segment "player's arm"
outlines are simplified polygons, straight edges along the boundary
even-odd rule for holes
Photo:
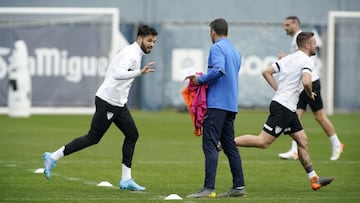
[[[142,69],[137,69],[136,66],[136,60],[131,58],[125,58],[127,59],[123,59],[120,63],[117,64],[117,68],[114,68],[112,73],[113,77],[117,80],[123,80],[130,79],[152,72],[156,71],[155,70],[152,66],[156,63],[154,62],[150,62],[145,65]]]
[[[310,72],[303,72],[302,77],[302,81],[306,94],[313,100],[314,100],[316,95],[313,91],[312,93],[312,77]]]
[[[114,78],[116,80],[124,80],[131,79],[137,77],[141,75],[141,70],[136,68],[136,60],[129,57],[124,58],[116,64],[112,65],[115,67],[110,70],[112,70],[111,74]]]
[[[273,69],[273,66],[269,66],[269,67],[265,69],[262,73],[262,74],[264,78],[272,88],[276,91],[278,89],[278,85],[274,77],[273,76],[274,72],[275,73],[274,67]]]
[[[198,77],[198,83],[201,84],[207,83],[211,81],[217,80],[219,78],[223,76],[226,76],[227,74],[224,68],[225,66],[225,56],[222,49],[217,45],[213,45],[210,49],[209,57],[210,59],[210,63],[208,64],[208,68],[207,73],[202,75]]]

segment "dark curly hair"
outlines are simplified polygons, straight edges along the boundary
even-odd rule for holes
[[[157,33],[156,29],[147,25],[140,25],[138,29],[137,36],[139,36],[143,37],[147,35],[152,35],[157,36],[158,33]]]

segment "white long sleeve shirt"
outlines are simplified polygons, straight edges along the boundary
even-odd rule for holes
[[[135,78],[141,75],[140,70],[142,57],[144,53],[138,44],[135,42],[130,45],[126,47],[117,54],[112,60],[107,69],[104,81],[96,92],[96,96],[107,102],[112,105],[122,107],[127,103],[130,89]]]

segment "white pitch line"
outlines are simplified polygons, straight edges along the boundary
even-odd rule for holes
[[[197,164],[195,163],[203,164],[203,159],[201,159],[199,163],[199,160],[185,160],[181,161],[167,160],[138,160],[133,162],[133,163],[138,164]],[[281,164],[287,164],[296,163],[296,161],[290,161],[278,159],[273,159],[275,160],[242,160],[242,163],[246,163],[247,164],[251,163],[262,164],[272,163]],[[325,160],[313,160],[313,162],[318,163],[326,164],[330,163],[337,164],[347,164],[351,165],[356,164],[360,164],[360,160],[339,160],[335,161]],[[104,164],[111,163],[113,164],[114,162],[110,160],[104,160],[100,162],[98,161],[86,161],[86,163],[93,164],[97,164],[102,163]],[[0,166],[1,164],[6,165],[8,165],[8,167],[15,167],[17,166],[16,162],[8,162],[0,161]],[[61,164],[70,164],[77,163],[78,161],[61,160]],[[37,164],[40,162],[36,161],[23,161],[21,163],[33,164]],[[219,160],[218,164],[219,163],[228,163],[228,161],[226,160]]]
[[[36,172],[44,168],[30,169],[26,169],[19,166],[16,161],[8,161],[10,162],[2,161],[0,159],[0,165],[3,165],[9,168],[18,168],[23,169],[30,172],[35,173],[33,174],[38,175],[45,176],[43,175],[45,174],[41,173]],[[98,183],[94,181],[88,181],[80,178],[74,177],[68,177],[61,174],[52,172],[51,175],[53,177],[60,177],[65,179],[69,181],[81,182],[87,185],[90,185],[97,186]],[[115,186],[111,186],[113,187],[107,187],[110,188],[119,188]],[[37,161],[36,163],[38,163]],[[45,180],[45,177],[44,178]]]
[[[199,161],[177,161],[155,160],[145,160],[141,161],[137,161],[134,163],[145,164],[196,164],[194,163],[204,164],[201,162],[199,163]],[[288,161],[282,160],[278,159],[280,160],[259,160],[255,161],[247,160],[242,160],[242,163],[246,163],[247,164],[251,163],[262,164],[267,164],[269,163],[274,164],[272,163],[281,164],[291,164],[296,162],[292,161]],[[348,165],[356,164],[360,164],[360,160],[341,161],[341,160],[334,161],[326,160],[316,160],[312,162],[318,163],[322,163],[350,164]],[[219,163],[228,163],[228,161],[226,160],[219,160],[218,164]]]
[[[319,200],[325,200],[329,198],[323,197],[316,197],[318,198],[310,197],[300,197],[302,198],[296,197],[247,197],[246,200],[264,200],[265,202],[268,200],[285,200],[289,201],[304,200],[308,200],[312,202]],[[69,198],[65,197],[57,198],[21,198],[23,197],[16,198],[13,197],[9,198],[0,198],[0,200],[5,201],[53,201],[60,200],[64,201],[68,200],[73,201],[83,201],[84,198],[69,197]],[[83,179],[74,177],[67,177],[56,173],[52,173],[52,176],[60,177],[72,181],[81,182],[87,185],[91,185],[96,186],[97,183],[94,181],[87,181]],[[16,161],[0,161],[0,165],[2,165],[11,168],[19,168],[34,173],[35,169],[25,169],[19,166]],[[170,163],[179,164],[179,163],[183,164],[196,163],[193,161],[138,161],[138,163],[152,164],[157,163],[166,163],[166,164]],[[360,196],[354,197],[338,196],[340,197],[330,197],[334,200],[345,201],[345,202],[349,201],[354,200],[360,201]],[[94,201],[99,201],[97,202],[106,201],[118,201],[120,198],[111,198],[103,197],[105,198],[98,197],[100,198],[88,198],[85,200]],[[121,200],[128,201],[135,201],[139,199],[135,197],[134,198],[128,197],[122,197]],[[148,198],[151,200],[163,200],[164,196],[157,196],[152,198]],[[353,164],[355,163],[359,165],[360,161],[341,161],[348,163]],[[189,198],[185,198],[181,201],[192,202]],[[141,193],[147,193],[142,191],[130,191],[128,192]],[[254,162],[268,163],[273,161],[256,161]],[[110,188],[119,188],[115,186],[113,187],[107,187]],[[252,160],[248,162],[253,162]],[[330,162],[329,160],[325,162]]]
[[[135,202],[140,199],[139,198],[133,197],[124,197],[122,196],[121,198],[115,197],[109,197],[111,198],[106,197],[100,198],[102,197],[94,198],[78,198],[74,197],[44,198],[23,198],[21,197],[17,198],[13,197],[9,198],[4,198],[0,199],[0,200],[7,201],[32,201],[30,202],[37,201],[44,201],[48,202],[62,200],[67,201],[65,200],[74,201],[84,201],[84,200],[101,202],[102,201],[120,201],[121,199],[121,202],[126,201],[135,201]],[[244,201],[248,200],[248,201],[252,200],[255,201],[264,200],[264,202],[268,202],[270,200],[271,202],[276,201],[282,200],[287,201],[308,200],[309,202],[313,202],[330,199],[328,198],[318,196],[320,197],[293,197],[295,198],[289,197],[244,197],[243,199]],[[332,200],[345,201],[345,202],[350,201],[356,200],[359,201],[360,197],[331,197]],[[153,201],[160,200],[164,200],[164,196],[158,196],[153,198],[149,198],[149,200]],[[197,202],[193,199],[187,198],[182,198],[184,199],[180,202]],[[211,201],[214,199],[202,199],[202,201]]]

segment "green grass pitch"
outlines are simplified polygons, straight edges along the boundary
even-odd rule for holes
[[[347,146],[340,160],[334,162],[330,161],[331,147],[329,140],[313,118],[311,113],[306,113],[303,119],[303,124],[309,138],[309,146],[314,168],[319,175],[336,177],[334,183],[317,191],[312,191],[305,173],[299,162],[280,160],[276,154],[286,151],[290,145],[290,139],[283,134],[267,149],[239,148],[242,159],[246,184],[247,198],[209,199],[187,199],[186,195],[196,192],[202,187],[204,176],[204,158],[201,146],[201,137],[194,137],[189,115],[171,110],[159,112],[132,111],[140,133],[133,162],[133,176],[137,182],[148,189],[144,192],[121,191],[117,186],[121,176],[121,150],[123,134],[113,125],[98,144],[61,159],[53,171],[51,180],[46,180],[43,175],[34,173],[36,169],[42,167],[42,152],[55,150],[77,137],[85,134],[89,128],[91,115],[35,115],[29,118],[10,118],[6,115],[0,115],[0,202],[141,202],[164,202],[164,196],[175,193],[184,198],[181,202],[273,202],[360,202],[360,140],[359,136],[360,114],[336,114],[330,117],[342,142]],[[249,133],[258,134],[267,116],[267,111],[240,110],[235,121],[235,135]],[[216,183],[216,193],[222,193],[231,188],[231,177],[227,159],[221,151],[219,161]],[[95,185],[102,181],[109,181],[114,187],[99,187]]]

